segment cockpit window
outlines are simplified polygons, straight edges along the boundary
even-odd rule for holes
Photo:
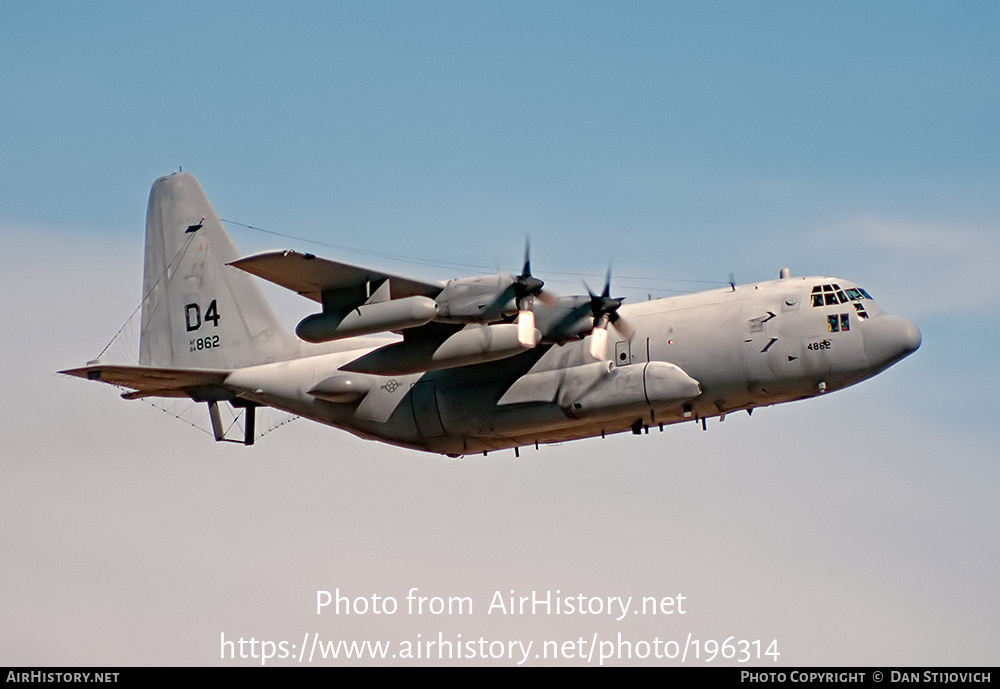
[[[816,285],[812,288],[811,295],[812,307],[818,307],[842,304],[849,301],[856,302],[854,307],[858,310],[860,318],[868,318],[867,314],[860,302],[864,299],[873,299],[863,288],[849,288],[845,290],[835,283],[820,285]]]

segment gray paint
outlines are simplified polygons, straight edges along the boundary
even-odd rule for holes
[[[620,306],[618,313],[628,325],[610,326],[607,337],[595,329],[590,297],[574,296],[532,305],[538,329],[528,343],[519,342],[516,323],[487,324],[512,312],[510,276],[498,275],[452,281],[445,287],[291,252],[273,252],[241,260],[196,179],[188,173],[176,173],[155,182],[149,204],[140,367],[111,367],[97,363],[65,373],[135,387],[133,395],[188,396],[198,400],[270,406],[387,443],[455,456],[538,443],[556,442],[711,417],[825,394],[869,378],[919,348],[920,331],[906,319],[886,314],[868,297],[862,301],[867,318],[860,318],[854,302],[831,297],[832,304],[814,307],[811,293],[835,283],[841,291],[857,287],[847,280],[823,277],[781,279]],[[256,286],[239,266],[327,304],[345,305],[351,294],[356,301],[343,324],[366,332],[380,317],[365,318],[364,308],[384,315],[387,327],[404,327],[404,342],[358,338],[316,347],[283,333]],[[462,327],[447,322],[473,319],[481,311],[482,319]]]

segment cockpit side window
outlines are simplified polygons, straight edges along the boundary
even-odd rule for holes
[[[850,331],[850,319],[849,314],[830,314],[828,317],[828,331],[832,333],[841,332],[846,332]]]

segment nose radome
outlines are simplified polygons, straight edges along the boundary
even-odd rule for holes
[[[871,366],[887,366],[907,356],[918,349],[922,341],[921,333],[915,324],[904,318],[887,314],[880,314],[865,324],[864,337],[864,347],[866,358]]]
[[[905,356],[917,350],[920,346],[922,342],[922,336],[918,327],[912,322],[906,319],[901,319],[904,324],[903,330],[901,334],[901,342],[905,349]]]

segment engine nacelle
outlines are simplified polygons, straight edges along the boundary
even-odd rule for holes
[[[496,324],[492,325],[470,325],[439,343],[434,340],[419,339],[388,344],[341,366],[341,371],[388,376],[397,376],[488,362],[518,355],[531,349],[541,340],[541,333],[535,328],[525,344],[518,339],[518,324]]]
[[[498,360],[519,354],[536,346],[541,339],[541,335],[537,329],[533,331],[533,336],[529,342],[523,344],[518,337],[518,326],[514,324],[501,324],[479,327],[468,327],[452,335],[436,348],[431,356],[432,368],[446,368]]]
[[[568,296],[558,298],[557,302],[551,305],[536,301],[533,306],[536,326],[542,333],[544,341],[561,343],[569,340],[582,338],[591,332],[594,326],[594,321],[590,296]]]
[[[436,299],[439,308],[438,319],[445,322],[466,323],[490,323],[511,315],[517,311],[513,287],[514,281],[509,276],[493,275],[451,279]]]
[[[426,324],[437,316],[438,306],[434,300],[424,296],[411,296],[393,300],[362,305],[344,314],[337,312],[326,312],[309,316],[302,320],[296,328],[296,334],[305,341],[315,343],[374,333],[401,330]]]

